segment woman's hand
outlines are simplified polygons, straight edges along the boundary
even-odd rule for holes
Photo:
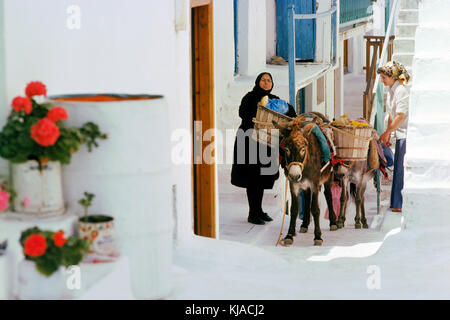
[[[386,131],[380,136],[379,141],[380,141],[384,143],[386,147],[390,147],[391,146],[390,139],[390,132],[388,131]]]

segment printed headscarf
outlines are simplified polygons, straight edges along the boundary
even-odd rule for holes
[[[400,63],[395,61],[389,61],[383,66],[378,68],[377,73],[382,73],[397,80],[402,84],[408,84],[411,78],[405,67]]]

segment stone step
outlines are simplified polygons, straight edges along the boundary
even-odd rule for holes
[[[450,135],[450,127],[448,122],[436,122],[440,120],[438,118],[435,123],[429,122],[425,123],[421,121],[416,121],[414,120],[408,121],[408,132],[407,134],[409,143],[407,147],[408,159],[417,159],[421,161],[427,159],[430,161],[435,161],[436,163],[449,161],[450,157],[450,148],[448,148],[448,138]]]
[[[417,23],[398,23],[396,26],[396,28],[395,33],[396,37],[414,37],[417,29],[418,25]]]
[[[402,192],[403,196],[403,215],[405,219],[404,224],[404,228],[410,232],[409,230],[419,230],[423,232],[425,230],[431,230],[430,235],[423,237],[421,241],[425,241],[429,237],[433,238],[438,232],[438,230],[447,230],[450,226],[450,215],[441,213],[448,213],[448,200],[450,196],[450,187],[437,187],[431,188],[415,185],[410,185],[406,179],[405,181],[405,186]]]
[[[403,9],[399,11],[398,19],[397,22],[400,23],[416,23],[419,21],[418,16],[418,10],[416,9],[409,9],[403,10]]]
[[[400,7],[402,9],[418,9],[418,0],[401,0]]]
[[[441,23],[448,23],[449,19],[450,5],[450,0],[428,0],[426,1],[421,1],[419,5],[420,10],[419,21],[421,25],[428,24],[434,24],[438,22]]]
[[[401,63],[407,68],[412,66],[414,55],[414,53],[406,52],[408,53],[402,52],[395,52],[392,59]]]
[[[435,41],[438,39],[450,39],[450,24],[446,27],[442,26],[429,26],[421,26],[417,28],[416,35],[416,47],[415,49],[418,54],[422,54],[433,52],[437,54],[441,52],[447,52],[446,56],[450,50],[450,41]]]
[[[414,53],[415,49],[415,38],[411,37],[413,38],[396,38],[394,41],[394,53],[397,52],[410,53]]]
[[[450,90],[444,87],[439,89],[433,86],[420,87],[416,85],[410,89],[409,114],[409,121],[412,123],[416,122],[419,123],[433,123],[438,122],[450,123],[450,112],[448,112],[448,101],[450,101]]]
[[[408,176],[408,184],[413,185],[419,185],[425,187],[433,188],[440,187],[450,187],[450,179],[448,175],[450,172],[450,167],[448,163],[443,165],[437,162],[432,162],[422,159],[418,159],[415,161],[405,158],[405,168],[407,172],[406,176]],[[410,146],[408,144],[407,148]]]
[[[415,84],[419,86],[438,85],[442,83],[450,84],[450,58],[446,56],[448,54],[442,53],[443,57],[439,56],[434,56],[430,55],[422,56],[416,55],[414,59],[414,64]]]

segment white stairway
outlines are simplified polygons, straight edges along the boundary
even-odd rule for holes
[[[418,24],[418,0],[400,0],[400,8],[396,25],[395,30],[394,49],[393,60],[397,61],[403,64],[412,76],[412,66],[415,49],[415,35]]]
[[[415,76],[410,93],[410,104],[409,125],[407,141],[407,150],[405,158],[405,177],[403,213],[405,217],[405,223],[403,227],[407,229],[450,227],[450,150],[448,141],[450,136],[450,112],[448,106],[450,99],[450,0],[420,0],[418,8],[418,18],[419,23],[415,36],[415,53],[412,66]]]

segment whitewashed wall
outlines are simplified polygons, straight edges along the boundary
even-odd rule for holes
[[[2,29],[0,29],[0,106],[5,106],[0,108],[0,125],[2,128],[6,121],[7,114],[7,110],[6,106],[9,105],[6,96],[6,90],[5,63],[4,40],[4,33]],[[0,157],[0,175],[7,173],[8,169],[8,162]],[[4,23],[4,1],[0,0],[0,25],[3,29]]]
[[[266,35],[267,39],[266,44],[266,62],[270,62],[272,56],[276,55],[276,5],[275,0],[266,0]]]
[[[332,28],[331,23],[331,15],[321,18],[316,19],[316,61],[321,62],[330,62],[330,51],[332,46],[331,39],[331,32]],[[331,0],[317,0],[318,6],[317,13],[325,12],[329,10],[331,6]]]
[[[175,1],[143,0],[135,0],[131,3],[119,0],[40,0],[4,0],[4,31],[6,100],[10,101],[14,96],[22,94],[26,84],[32,80],[40,80],[47,85],[49,95],[59,94],[105,92],[163,94],[168,101],[171,129],[184,128],[190,131],[191,124],[190,69],[190,28],[176,32],[174,27],[175,17]],[[173,171],[167,175],[177,187],[177,234],[179,238],[192,235],[192,211],[191,166],[173,166]],[[68,14],[67,10],[70,5],[77,5],[81,11],[80,29],[71,29],[67,27]],[[2,120],[9,110],[9,103],[1,108]],[[188,14],[189,4],[182,9]]]
[[[256,73],[260,70],[265,67],[266,61],[266,2],[259,0],[238,0],[238,42],[239,66],[238,64],[239,73],[243,75],[251,75]]]
[[[235,64],[234,49],[234,22],[233,1],[224,0],[214,1],[214,63],[215,98],[216,102],[216,106],[221,103],[221,99],[229,85],[234,79],[234,70]],[[217,113],[216,118],[221,116]]]

